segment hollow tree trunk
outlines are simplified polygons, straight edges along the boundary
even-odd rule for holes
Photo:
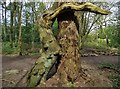
[[[77,19],[74,15],[74,12],[72,11],[68,11],[62,14],[58,17],[59,29],[59,33],[58,37],[59,43],[61,47],[62,51],[61,49],[61,63],[59,67],[58,72],[60,76],[60,82],[64,87],[64,83],[65,85],[69,82],[72,82],[73,83],[77,78],[79,74],[81,68],[80,65],[80,60],[79,45],[79,39],[78,28],[77,28],[78,26]]]

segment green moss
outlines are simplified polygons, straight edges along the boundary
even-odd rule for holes
[[[40,79],[40,75],[34,75],[36,76],[32,75],[30,79],[29,86],[30,87],[36,87]]]
[[[68,82],[67,85],[69,87],[75,87],[75,84],[71,82]]]

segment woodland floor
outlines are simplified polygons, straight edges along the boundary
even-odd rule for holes
[[[104,55],[91,55],[93,56],[88,55],[88,56],[81,57],[81,63],[83,70],[87,75],[87,78],[86,76],[79,78],[78,79],[74,85],[74,86],[81,87],[111,87],[112,85],[112,80],[111,82],[108,78],[108,76],[115,71],[108,69],[99,69],[98,67],[101,63],[105,63],[116,64],[118,63],[118,57],[120,57],[120,56]],[[2,83],[3,87],[16,87],[14,86],[21,87],[25,87],[26,85],[26,76],[28,72],[31,68],[39,56],[38,55],[34,56],[27,56],[29,55],[21,56],[8,56],[4,55],[3,57],[2,55]],[[49,87],[54,86],[52,87],[57,87],[59,82],[58,81],[57,82],[58,78],[57,72],[53,77],[49,79],[43,84],[39,85],[40,86],[45,87]]]

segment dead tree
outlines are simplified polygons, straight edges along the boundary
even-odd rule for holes
[[[79,26],[77,16],[75,15],[75,11],[87,11],[96,13],[104,15],[110,14],[110,12],[100,8],[95,5],[91,3],[84,3],[80,4],[74,3],[63,3],[62,5],[55,9],[55,10],[44,13],[40,19],[38,21],[40,27],[39,28],[40,37],[42,44],[42,52],[40,57],[36,62],[30,72],[28,76],[28,86],[30,87],[34,87],[41,83],[42,82],[46,81],[47,74],[48,74],[50,70],[57,60],[60,60],[60,63],[58,69],[58,73],[60,77],[61,83],[62,84],[61,86],[67,83],[68,82],[74,82],[77,78],[81,72],[80,60],[79,41],[79,30],[78,32]],[[58,19],[59,29],[59,33],[58,38],[55,38],[53,35],[52,30],[52,26],[56,18]]]

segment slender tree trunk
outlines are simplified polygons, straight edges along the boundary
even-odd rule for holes
[[[3,26],[2,27],[2,38],[4,42],[4,38],[5,36],[4,35],[5,31],[4,33],[5,30]],[[4,6],[3,5],[5,4],[2,4],[2,20],[4,20],[4,16],[3,13],[4,15],[3,10]]]
[[[120,31],[120,24],[119,26],[120,22],[120,0],[117,5],[118,5],[118,13],[117,17],[118,15],[117,24],[118,24],[117,28],[118,36],[117,34],[118,38],[120,38],[120,33],[119,35]],[[118,39],[118,43],[120,46],[120,39],[119,41]],[[119,50],[120,48],[120,47],[119,45]]]
[[[4,32],[5,40],[4,38],[5,42],[7,38],[7,25],[6,12],[6,2],[4,2],[5,6],[5,25]]]
[[[107,34],[106,37],[106,44],[109,45],[109,40]]]
[[[106,39],[106,44],[109,45],[109,38],[105,31],[104,32]],[[107,25],[107,23],[106,23],[104,18],[105,28]],[[104,30],[104,29],[103,28],[103,30]]]
[[[18,14],[19,16],[19,5],[18,7],[19,2],[16,2],[16,13],[15,11],[16,18],[14,18],[15,24],[13,25],[17,26],[15,28],[15,45],[17,48],[18,44],[18,40],[19,36],[18,31],[19,33],[19,26],[17,29],[17,27],[19,23],[18,21],[19,17]]]
[[[14,18],[13,16],[14,24],[14,47],[16,47],[17,43],[17,33],[16,24],[17,26],[16,21],[16,17],[17,9],[16,2],[14,2]]]
[[[19,33],[18,43],[19,49],[19,55],[22,55],[22,34],[21,21],[22,8],[22,2],[19,4],[21,4],[19,8],[19,12],[18,21]]]
[[[11,7],[13,7],[10,1],[10,8],[11,6],[10,15],[10,43],[11,49],[13,46],[13,8]]]
[[[84,38],[83,31],[85,30],[84,27],[84,12],[79,11],[77,14],[78,19],[79,23],[79,31],[80,35],[79,33],[80,38],[80,42],[79,47],[81,49],[83,45],[83,36]]]
[[[25,24],[27,28],[28,26],[28,16],[27,5],[25,8],[26,10],[25,15],[26,13],[25,17],[26,19],[25,20]],[[27,3],[26,2],[26,4],[27,4]]]
[[[34,26],[35,22],[35,2],[33,2],[32,7],[32,11],[33,13],[32,16],[33,14],[32,19],[33,24],[32,31],[32,49],[34,49],[34,37],[35,33],[34,35],[35,24]]]
[[[6,2],[5,2],[3,3],[2,4],[2,19],[4,22],[4,26],[2,26],[2,35],[3,33],[2,37],[3,41],[6,41],[6,34],[7,36],[6,30]],[[3,11],[3,7],[5,10],[5,11]]]
[[[65,87],[68,82],[72,82],[72,83],[78,78],[81,68],[80,63],[80,59],[79,44],[79,36],[77,27],[78,25],[77,19],[74,15],[74,12],[70,11],[68,11],[62,14],[58,17],[59,29],[59,34],[58,38],[59,42],[60,45],[62,50],[61,53],[61,63],[59,67],[58,72],[60,76],[60,83],[64,86],[65,84]]]

